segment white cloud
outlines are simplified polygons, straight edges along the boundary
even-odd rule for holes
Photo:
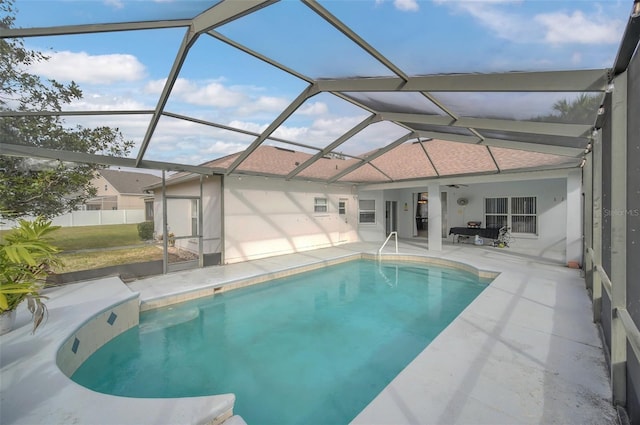
[[[178,78],[174,84],[171,94],[171,97],[186,103],[203,106],[211,106],[225,108],[230,108],[241,104],[246,101],[246,96],[239,92],[227,88],[218,82],[211,82],[205,85],[201,85],[183,78]],[[162,79],[149,82],[145,88],[145,92],[153,94],[160,94],[166,83],[166,79]]]
[[[193,90],[181,93],[180,96],[185,102],[193,104],[219,107],[226,108],[238,106],[248,101],[247,96],[240,92],[228,89],[223,85],[214,81],[202,87],[198,87],[194,85],[189,86]]]
[[[256,113],[268,111],[275,111],[279,112],[284,110],[290,103],[287,99],[270,96],[261,96],[251,101],[244,103],[238,110],[239,113],[244,116]]]
[[[419,5],[417,0],[393,0],[393,4],[395,8],[399,10],[404,11],[414,12],[419,10]],[[381,5],[386,0],[375,0],[376,5]]]
[[[115,95],[107,95],[99,93],[90,93],[84,92],[82,98],[74,101],[69,105],[68,109],[75,110],[103,111],[116,110],[130,110],[153,109],[138,100],[130,97]]]
[[[575,43],[584,44],[597,44],[618,43],[624,22],[606,16],[604,10],[600,8],[588,15],[578,9],[571,12],[561,11],[538,14],[530,17],[524,8],[512,8],[508,10],[507,7],[527,5],[521,1],[503,0],[469,1],[447,0],[434,0],[435,4],[448,5],[456,12],[469,14],[482,25],[488,28],[498,37],[515,42],[524,42],[531,43],[543,41],[554,45]]]
[[[419,6],[416,0],[394,0],[394,6],[398,9],[402,11],[415,11],[419,10]]]
[[[322,102],[313,102],[308,104],[303,105],[297,112],[302,115],[319,115],[328,113],[328,107],[326,103]]]
[[[288,127],[283,125],[278,128],[273,134],[274,137],[276,137],[291,141],[303,140],[308,143],[313,141],[308,138],[309,129],[306,127]]]
[[[582,53],[578,52],[574,52],[571,57],[571,63],[575,65],[577,65],[581,63],[582,61]]]
[[[582,44],[600,44],[619,43],[620,29],[623,23],[618,20],[612,19],[607,19],[601,15],[587,16],[582,11],[575,11],[570,14],[562,12],[536,15],[533,20],[543,26],[545,30],[545,40],[553,44],[579,43]]]
[[[126,54],[91,55],[85,52],[78,52],[62,51],[51,53],[45,52],[49,60],[35,63],[28,69],[32,72],[43,77],[60,81],[74,81],[79,83],[96,84],[108,84],[116,82],[129,82],[143,79],[146,73],[144,65],[138,61],[136,57]]]
[[[171,98],[188,104],[214,107],[224,109],[235,109],[236,114],[247,115],[264,112],[283,111],[290,102],[286,99],[272,96],[257,96],[253,93],[259,91],[255,87],[241,86],[228,87],[223,84],[218,80],[202,84],[185,79],[178,78],[175,83],[171,94]],[[167,79],[162,79],[148,82],[144,89],[146,93],[156,95],[162,92]]]
[[[317,119],[312,123],[311,128],[316,132],[321,132],[326,134],[332,138],[337,138],[349,130],[354,127],[364,119],[364,116],[347,116],[349,117],[329,118],[321,118]]]
[[[232,120],[228,125],[231,127],[248,131],[258,134],[262,133],[266,129],[267,125],[263,125],[252,122],[248,122],[236,120]]]
[[[436,4],[445,4],[449,5],[459,12],[467,13],[474,17],[480,24],[488,28],[492,31],[499,37],[516,41],[521,40],[526,33],[531,31],[531,28],[524,16],[508,12],[500,8],[501,5],[506,4],[513,3],[513,1],[507,0],[495,0],[483,2],[469,1],[462,2],[454,0],[436,0]]]
[[[166,82],[166,79],[160,79],[158,80],[152,80],[146,83],[144,88],[144,92],[148,94],[155,95],[157,95],[161,93]]]
[[[104,0],[104,2],[107,6],[111,6],[117,9],[121,9],[124,8],[124,5],[122,1],[120,0]]]

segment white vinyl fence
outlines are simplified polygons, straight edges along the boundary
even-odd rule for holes
[[[56,217],[52,220],[52,224],[64,227],[100,225],[123,224],[133,224],[145,221],[145,213],[144,209],[126,209],[124,210],[103,210],[75,211]],[[15,227],[15,221],[3,221],[0,225],[0,230],[6,230]]]

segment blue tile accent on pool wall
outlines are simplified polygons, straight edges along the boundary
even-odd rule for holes
[[[58,351],[56,362],[66,376],[70,377],[84,361],[105,343],[139,323],[139,298],[136,296],[121,302],[93,316],[72,334]]]
[[[77,353],[80,342],[78,338],[76,337],[74,340],[73,344],[71,349],[74,354],[76,354]]]

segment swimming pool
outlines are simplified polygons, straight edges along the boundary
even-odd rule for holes
[[[96,391],[131,397],[182,397],[226,393],[236,393],[235,413],[243,416],[249,424],[294,424],[311,423],[344,424],[351,420],[486,287],[487,282],[467,271],[412,263],[380,263],[364,260],[358,260],[204,298],[169,307],[141,313],[139,327],[131,329],[108,343],[91,356],[73,375],[73,380]]]

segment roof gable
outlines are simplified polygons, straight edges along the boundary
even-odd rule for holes
[[[150,174],[107,169],[99,170],[99,174],[105,179],[121,194],[143,194],[145,187],[161,182],[161,178]]]

